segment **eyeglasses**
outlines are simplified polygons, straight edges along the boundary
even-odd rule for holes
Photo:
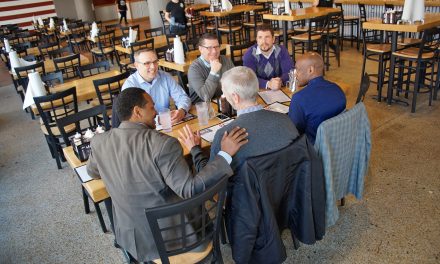
[[[220,49],[220,46],[209,46],[211,47],[207,46],[199,45],[203,47],[204,47],[204,48],[209,50],[210,51],[214,49],[216,50]]]
[[[136,62],[143,65],[147,67],[149,67],[153,64],[155,66],[158,64],[159,60],[157,59],[153,61],[142,62],[138,61],[136,61]]]

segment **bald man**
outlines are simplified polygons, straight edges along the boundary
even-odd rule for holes
[[[346,99],[345,95],[341,89],[337,84],[328,81],[323,78],[324,63],[322,57],[317,53],[313,52],[309,52],[300,57],[296,62],[296,76],[299,87],[305,87],[292,96],[289,111],[289,116],[301,134],[305,133],[310,141],[314,144],[317,130],[320,124],[324,121],[341,113],[346,107]]]

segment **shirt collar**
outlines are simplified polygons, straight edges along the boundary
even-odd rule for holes
[[[210,63],[207,61],[201,56],[199,57],[200,59],[204,64],[207,68],[210,68]]]
[[[135,74],[137,81],[141,84],[145,83],[151,85],[152,85],[157,81],[160,79],[161,75],[160,71],[158,71],[156,76],[151,83],[151,84],[144,79],[140,74],[138,71],[135,72],[136,76]]]
[[[307,85],[312,84],[323,81],[324,80],[323,76],[320,76],[316,77],[309,81]]]
[[[239,110],[237,110],[237,116],[241,116],[240,115],[249,113],[257,111],[263,109],[263,106],[262,106],[258,104],[259,105],[252,106]]]
[[[269,54],[268,56],[267,54],[267,56],[263,54],[259,46],[257,45],[256,51],[255,54],[258,55],[262,54],[265,58],[266,56],[266,59],[270,59],[269,58],[273,53],[275,50],[275,45],[273,45],[271,50]]]

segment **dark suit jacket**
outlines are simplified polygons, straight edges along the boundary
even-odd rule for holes
[[[225,126],[217,132],[211,146],[211,161],[221,148],[221,141],[224,131],[229,131],[238,126],[246,129],[249,134],[248,138],[249,142],[240,149],[233,158],[231,166],[234,171],[234,173],[247,158],[270,153],[283,148],[291,144],[299,135],[298,131],[287,115],[265,110],[261,110],[244,114],[237,117],[237,119]]]
[[[148,261],[159,257],[145,216],[144,209],[171,203],[190,197],[205,190],[205,188],[213,184],[226,175],[232,175],[232,170],[226,161],[221,156],[214,157],[213,162],[208,163],[197,175],[193,176],[182,154],[181,144],[174,138],[149,128],[143,124],[128,122],[122,122],[120,126],[105,133],[94,136],[91,142],[91,154],[87,166],[88,173],[95,178],[102,177],[113,202],[113,213],[116,241],[135,258],[139,261]],[[180,219],[166,219],[170,222],[179,223]],[[176,236],[170,232],[165,240]],[[201,159],[203,155],[198,155]]]
[[[292,239],[296,238],[303,243],[310,244],[323,238],[325,231],[325,198],[324,179],[321,161],[316,154],[313,148],[304,135],[285,148],[268,154],[247,159],[231,179],[228,186],[228,193],[226,205],[226,224],[232,250],[233,258],[236,263],[282,263],[286,257],[285,248],[280,234],[286,227],[291,230]]]

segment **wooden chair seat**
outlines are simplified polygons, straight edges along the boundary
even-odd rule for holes
[[[202,24],[202,21],[200,20],[195,20],[191,22],[187,22],[187,26],[198,25]]]
[[[344,16],[344,21],[357,20],[359,20],[359,17],[357,16]]]
[[[100,179],[96,179],[85,183],[82,183],[82,185],[86,190],[90,196],[91,199],[96,203],[108,198],[109,198],[109,195],[106,189],[104,182]]]
[[[412,48],[408,48],[393,52],[393,55],[400,57],[412,59],[416,59],[418,58],[419,48],[411,47]],[[425,52],[427,53],[422,53],[422,59],[430,59],[434,57],[434,52]]]
[[[199,252],[195,252],[193,251],[169,257],[169,262],[172,264],[187,264],[198,263],[202,260],[209,255],[213,248],[212,242],[211,242],[205,247],[207,248],[203,251]],[[156,259],[152,261],[157,264],[161,264],[162,263],[160,259]]]
[[[400,41],[396,44],[398,45],[406,47],[406,46],[410,46],[420,44],[421,40],[422,39],[406,38],[404,39],[402,40],[404,41]]]
[[[129,58],[125,58],[121,60],[120,59],[119,63],[124,66],[131,64],[131,59]]]
[[[309,39],[309,35],[308,33],[302,33],[304,34],[295,35],[291,37],[294,40],[304,41],[308,41]],[[317,40],[321,39],[321,35],[312,35],[310,38],[310,40],[314,41]]]
[[[295,30],[293,31],[300,32],[307,32],[308,31],[308,27],[298,27],[293,29]]]
[[[61,133],[58,127],[51,127],[52,134],[55,136],[61,136]],[[65,127],[66,132],[71,132],[75,130],[75,124],[72,124]],[[44,124],[41,124],[40,126],[42,131],[45,135],[49,135],[49,134]]]
[[[242,24],[247,27],[254,27],[254,25],[255,27],[255,23],[250,22],[246,22]],[[257,22],[257,23],[256,25],[259,26],[263,25],[263,22]]]
[[[98,47],[96,47],[92,49],[91,52],[97,54],[101,55],[104,54],[108,54],[114,52],[114,48],[110,47],[104,48],[102,53],[101,49]]]
[[[218,30],[222,32],[229,32],[230,30],[230,28],[228,27],[219,27]],[[242,29],[242,26],[232,26],[231,29],[231,31],[238,31]]]
[[[87,40],[85,38],[82,38],[78,39],[71,39],[70,42],[74,44],[80,44],[85,42]]]
[[[391,52],[391,44],[367,44],[367,51],[369,51],[379,53],[386,53]]]

